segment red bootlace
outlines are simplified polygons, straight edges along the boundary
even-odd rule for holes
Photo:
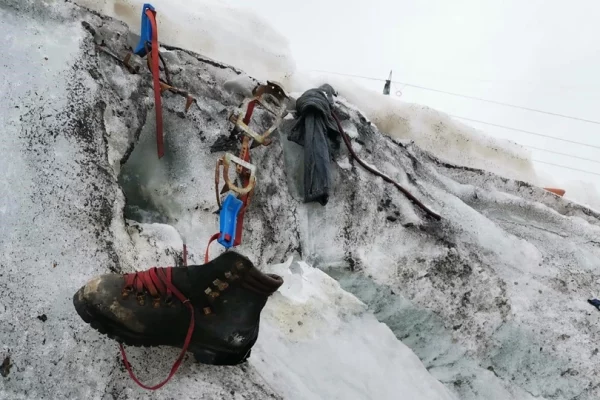
[[[135,289],[137,293],[141,293],[145,289],[154,297],[158,297],[162,294],[166,294],[166,298],[170,299],[173,294],[178,299],[189,309],[191,316],[190,323],[181,353],[173,365],[167,378],[163,381],[153,386],[148,386],[144,384],[136,377],[128,360],[122,342],[120,345],[121,354],[127,370],[132,380],[138,384],[142,388],[150,390],[157,390],[163,386],[174,376],[181,364],[191,341],[195,324],[194,309],[190,301],[171,283],[172,273],[172,268],[159,268],[154,267],[146,271],[125,275],[125,287]]]

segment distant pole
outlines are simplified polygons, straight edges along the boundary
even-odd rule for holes
[[[384,87],[383,92],[384,95],[388,95],[390,94],[390,90],[392,77],[392,71],[390,71],[389,76],[385,83]]]

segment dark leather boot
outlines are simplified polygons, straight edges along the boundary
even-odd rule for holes
[[[217,365],[234,365],[245,361],[258,337],[260,313],[267,300],[284,282],[278,275],[267,275],[257,270],[246,257],[231,251],[223,254],[205,265],[173,268],[153,268],[147,271],[124,275],[110,274],[95,278],[79,290],[73,297],[75,308],[82,319],[95,329],[124,344],[135,346],[175,346],[183,349],[179,363],[187,350],[193,353],[199,362]],[[126,367],[130,368],[124,356]]]

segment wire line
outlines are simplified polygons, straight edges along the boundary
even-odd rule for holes
[[[600,149],[600,146],[593,145],[581,142],[574,141],[566,139],[559,138],[554,136],[547,135],[531,131],[515,128],[503,125],[488,122],[475,119],[448,114],[449,116],[460,119],[492,126],[529,134],[533,135],[552,139],[569,143],[576,144],[596,149]]]
[[[402,84],[411,87],[434,92],[441,93],[453,96],[504,106],[553,116],[589,123],[600,125],[600,121],[593,120],[562,114],[533,108],[521,106],[489,99],[452,92],[404,82],[392,80],[393,83]],[[385,81],[385,79],[376,78],[358,75],[341,73],[322,70],[312,70],[312,71],[344,76],[354,77],[359,78],[378,81]]]
[[[550,165],[566,169],[582,172],[586,173],[600,176],[600,173],[597,173],[585,170],[569,167],[562,165],[539,160],[535,160],[535,159],[531,161]]]
[[[555,151],[536,147],[535,146],[525,145],[521,145],[523,146],[540,151],[542,151],[546,152],[560,155],[579,159],[590,162],[599,163],[600,165],[600,161],[587,158],[569,154]]]

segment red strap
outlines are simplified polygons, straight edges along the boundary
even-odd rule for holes
[[[212,236],[211,237],[208,243],[205,253],[205,263],[208,263],[209,261],[209,249],[212,242],[218,239],[220,233],[217,233]]]
[[[161,100],[160,72],[159,67],[159,48],[157,24],[155,17],[156,12],[146,8],[145,12],[150,22],[152,30],[151,59],[151,70],[153,78],[156,118],[156,134],[158,158],[162,158],[164,154],[163,135],[163,124]]]
[[[186,298],[171,282],[172,273],[171,268],[167,268],[166,272],[162,269],[158,270],[153,267],[153,276],[159,279],[166,287],[169,296],[171,292],[190,310],[190,324],[186,335],[181,353],[174,363],[168,376],[165,380],[154,386],[148,386],[144,384],[136,377],[128,360],[122,342],[120,345],[121,354],[126,368],[132,380],[142,388],[150,390],[157,390],[163,386],[174,376],[181,364],[191,341],[195,325],[195,320],[194,309],[189,299]]]
[[[250,121],[252,115],[256,104],[256,100],[251,102],[248,105],[245,116],[243,120],[244,124],[248,125]]]
[[[234,246],[239,246],[242,241],[242,236],[244,223],[244,219],[246,210],[248,203],[248,194],[244,194],[240,199],[244,203],[238,215],[237,219],[235,236],[234,241]]]
[[[234,242],[233,246],[239,246],[242,241],[242,235],[243,231],[244,221],[245,212],[249,203],[250,194],[248,193],[241,196],[240,199],[243,204],[241,209],[238,215],[235,235]],[[256,101],[249,102],[243,122],[248,125],[250,122],[254,109],[255,109]],[[248,145],[247,149],[248,149],[245,153],[241,154],[241,158],[246,162],[250,162],[250,146]],[[246,173],[242,173],[241,180],[242,178],[242,184],[244,187],[248,185],[249,181],[249,177]],[[246,136],[242,138],[242,143],[249,140]]]

